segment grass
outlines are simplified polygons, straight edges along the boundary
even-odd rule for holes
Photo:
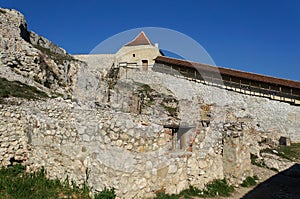
[[[293,143],[289,146],[283,146],[281,145],[273,149],[267,149],[260,151],[262,152],[271,153],[283,158],[293,161],[295,161],[300,162],[300,143]],[[279,153],[274,153],[274,151],[275,150]]]
[[[114,188],[108,189],[105,187],[103,191],[101,191],[98,195],[97,193],[94,197],[94,199],[114,199],[116,197],[115,190]]]
[[[82,188],[78,187],[75,182],[70,183],[67,178],[63,183],[57,179],[51,180],[46,178],[44,168],[38,171],[33,173],[29,173],[25,172],[25,167],[19,164],[17,164],[6,168],[0,169],[0,199],[17,199],[21,198],[32,199],[49,199],[66,198],[87,199],[91,199],[90,194],[90,188],[84,184]],[[94,199],[114,199],[116,196],[113,189],[107,189],[105,188],[101,193],[95,194]]]
[[[47,97],[49,96],[45,93],[32,86],[27,85],[18,81],[9,81],[5,78],[0,78],[0,98],[15,97],[30,99],[38,99]]]
[[[222,196],[229,197],[230,195],[234,190],[233,186],[228,185],[227,181],[224,179],[222,180],[216,180],[211,183],[207,185],[206,189],[203,190],[203,194],[199,195],[202,196],[207,197]]]
[[[180,194],[175,194],[169,195],[171,194],[158,193],[156,199],[192,199],[193,197],[197,197],[208,198],[218,196],[229,197],[234,190],[234,187],[229,185],[225,179],[218,179],[206,185],[206,187],[202,190],[192,186],[189,186],[189,188],[184,190],[180,192]]]
[[[257,183],[258,177],[256,176],[250,177],[252,176],[248,176],[242,183],[241,186],[244,187],[248,187],[255,186]]]

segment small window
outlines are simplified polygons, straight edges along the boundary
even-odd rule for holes
[[[135,54],[133,54],[133,57],[135,57]]]

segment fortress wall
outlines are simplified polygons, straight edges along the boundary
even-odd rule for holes
[[[231,118],[247,120],[245,123],[255,131],[262,134],[262,136],[269,137],[274,139],[279,139],[280,136],[286,136],[291,138],[292,142],[300,142],[300,107],[262,97],[247,95],[195,82],[173,76],[151,71],[145,72],[134,70],[127,70],[127,79],[133,79],[138,82],[142,82],[147,84],[158,85],[169,88],[176,96],[180,100],[180,104],[182,105],[180,114],[186,118],[185,120],[195,124],[193,108],[195,99],[200,98],[205,104],[213,104],[215,108],[214,118],[211,119],[216,123],[223,122],[230,119],[228,119],[229,114],[232,114]],[[125,77],[121,77],[121,79],[125,79]],[[193,114],[189,114],[191,111]]]
[[[16,162],[20,162],[28,166],[31,171],[45,166],[49,177],[64,180],[67,176],[79,183],[87,182],[96,191],[100,191],[105,187],[115,187],[119,198],[141,198],[154,196],[155,191],[163,189],[168,193],[177,193],[191,185],[201,188],[207,183],[215,179],[226,177],[231,183],[239,183],[248,176],[252,174],[249,153],[258,153],[261,147],[257,144],[267,137],[276,142],[281,135],[290,136],[293,142],[299,142],[299,107],[267,99],[245,95],[153,72],[141,72],[130,70],[127,74],[127,79],[122,76],[118,83],[127,82],[132,80],[151,85],[153,89],[163,92],[166,87],[175,94],[179,101],[180,110],[179,117],[188,125],[199,124],[197,112],[200,105],[211,105],[211,123],[209,127],[191,130],[188,134],[193,142],[191,150],[171,150],[171,137],[163,128],[162,124],[153,119],[150,115],[142,115],[119,112],[109,108],[92,107],[60,98],[50,99],[43,101],[31,101],[19,99],[13,99],[4,100],[0,106],[0,148],[1,154],[0,165],[7,166]]]

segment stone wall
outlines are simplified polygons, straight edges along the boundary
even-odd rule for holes
[[[192,132],[194,139],[193,151],[171,150],[171,136],[163,129],[162,125],[154,122],[149,116],[118,112],[108,109],[88,109],[80,106],[76,103],[59,98],[42,101],[31,101],[16,99],[6,99],[0,108],[0,134],[2,158],[0,164],[6,166],[18,162],[24,163],[31,171],[43,166],[47,171],[47,175],[52,178],[58,177],[63,180],[67,177],[79,183],[86,181],[96,191],[101,191],[105,186],[115,187],[119,198],[141,198],[154,196],[155,191],[163,189],[168,193],[178,193],[190,184],[200,187],[216,178],[223,178],[222,142],[217,146],[209,128],[202,129],[200,133]]]

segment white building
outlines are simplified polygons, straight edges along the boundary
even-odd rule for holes
[[[146,33],[142,32],[137,36],[130,42],[124,45],[116,54],[115,67],[139,68],[143,70],[147,70],[153,66],[155,61],[154,59],[158,56],[161,56],[162,54],[159,49],[157,44],[153,45],[152,43],[145,34]]]

